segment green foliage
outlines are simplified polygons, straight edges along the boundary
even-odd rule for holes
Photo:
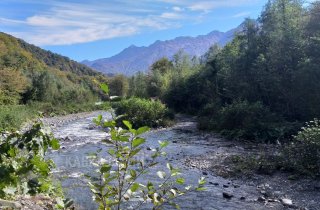
[[[129,98],[131,99],[123,100],[114,104],[116,115],[123,115],[122,119],[130,121],[136,126],[138,127],[146,125],[152,127],[167,126],[170,122],[173,117],[170,113],[167,107],[158,100],[154,100],[135,98]]]
[[[17,71],[13,69],[7,68],[3,68],[3,70],[0,66],[0,105],[16,104],[19,102],[21,98],[21,94],[27,89],[27,85],[28,85],[26,77],[22,75],[20,71]]]
[[[60,146],[58,140],[54,139],[51,133],[44,129],[40,123],[32,126],[31,129],[22,134],[15,132],[9,135],[3,134],[0,137],[0,198],[10,199],[18,195],[26,194],[33,195],[41,193],[51,196],[56,196],[57,190],[52,181],[50,172],[54,165],[53,161],[43,158],[49,148],[55,150],[59,149]]]
[[[94,156],[94,163],[98,168],[97,173],[98,177],[91,177],[91,181],[89,185],[94,196],[94,200],[99,204],[99,208],[104,210],[125,208],[127,202],[130,202],[134,209],[139,209],[144,205],[153,205],[152,209],[160,209],[167,204],[179,209],[179,205],[173,202],[174,199],[183,195],[192,190],[200,191],[204,189],[205,182],[204,177],[200,179],[197,187],[193,188],[185,184],[185,180],[181,175],[180,170],[167,163],[167,171],[157,171],[155,175],[159,176],[159,182],[155,183],[145,179],[144,177],[151,174],[151,169],[158,165],[158,158],[165,155],[164,148],[168,146],[168,142],[159,142],[159,147],[155,148],[147,161],[141,158],[143,146],[147,140],[140,135],[150,130],[148,127],[141,127],[137,129],[133,129],[134,126],[128,121],[122,121],[126,128],[116,128],[116,121],[104,121],[102,115],[93,121],[100,126],[110,128],[111,137],[105,142],[111,148],[108,150],[109,158],[109,162],[99,160],[98,155]]]
[[[137,73],[137,74],[130,78],[129,79],[129,88],[128,95],[132,97],[147,98],[148,96],[147,90],[147,86],[148,84],[146,75],[140,72]]]
[[[16,130],[25,122],[34,118],[38,113],[35,109],[28,106],[22,105],[14,105],[6,106],[2,105],[1,107],[0,105],[0,132],[6,130]]]
[[[127,96],[129,87],[128,79],[123,75],[117,75],[117,76],[110,78],[109,84],[110,92],[109,94],[112,96],[116,96],[123,97]]]
[[[146,98],[150,97],[157,98],[164,101],[170,101],[170,97],[174,94],[168,94],[172,89],[180,84],[185,82],[189,77],[199,71],[201,65],[197,58],[190,58],[187,54],[180,50],[174,57],[172,61],[167,58],[163,58],[155,62],[151,67],[150,72],[146,75],[139,73],[133,77],[129,81],[129,96]]]
[[[278,118],[259,102],[254,103],[250,103],[246,101],[236,101],[231,104],[226,106],[219,110],[215,110],[216,107],[212,106],[207,107],[200,118],[199,125],[200,129],[213,129],[218,131],[222,134],[230,138],[239,138],[249,140],[274,141],[286,134],[280,132],[284,132],[278,127],[280,122]],[[210,113],[210,115],[206,114]]]
[[[2,50],[0,54],[0,104],[19,104],[21,98],[24,103],[31,101],[51,102],[52,103],[59,101],[59,103],[66,103],[77,100],[79,102],[95,100],[101,93],[97,84],[107,79],[100,74],[83,65],[70,60],[68,58],[49,52],[28,44],[23,41],[6,34],[0,32],[0,46],[2,46]]]
[[[50,117],[58,115],[67,115],[65,114],[84,112],[98,110],[106,110],[110,108],[110,104],[107,102],[102,103],[98,105],[94,103],[78,103],[58,104],[54,105],[50,103],[45,103],[33,102],[26,105],[10,105],[5,106],[0,104],[0,131],[5,131],[16,130],[20,128],[25,123],[39,116],[39,114],[44,115],[42,116]]]
[[[320,36],[319,1],[305,8],[300,0],[274,0],[268,2],[258,20],[246,19],[242,25],[242,30],[238,32],[233,40],[220,50],[217,46],[213,46],[203,58],[206,62],[201,69],[177,80],[173,80],[161,95],[171,109],[200,115],[199,120],[200,128],[217,130],[230,137],[235,138],[241,137],[253,140],[260,140],[273,141],[283,139],[290,139],[301,123],[320,116],[319,73],[319,44]],[[182,62],[174,62],[174,69],[178,72]]]
[[[286,146],[286,147],[283,151],[284,162],[286,169],[296,170],[297,171],[304,174],[315,175],[320,175],[320,122],[318,119],[314,119],[314,120],[307,123],[305,127],[302,127],[302,130],[298,132],[298,134],[294,137],[294,141]]]

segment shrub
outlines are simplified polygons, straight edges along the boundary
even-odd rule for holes
[[[7,130],[15,130],[19,128],[24,122],[33,118],[37,115],[37,113],[36,109],[23,105],[13,105],[9,106],[0,106],[0,131]]]
[[[15,199],[17,195],[33,195],[42,194],[47,195],[54,199],[56,204],[56,208],[64,209],[66,206],[62,200],[63,196],[62,192],[59,186],[56,186],[52,179],[52,175],[51,170],[55,167],[54,162],[50,159],[45,158],[45,155],[48,149],[57,150],[60,148],[59,141],[55,139],[48,129],[44,129],[41,123],[36,123],[28,130],[22,134],[18,132],[7,134],[0,134],[0,199]]]
[[[120,120],[126,119],[134,124],[135,126],[140,127],[146,125],[150,127],[166,126],[170,124],[170,120],[173,119],[173,115],[164,104],[157,100],[152,100],[136,98],[129,98],[131,99],[123,100],[113,104],[117,115],[124,115]]]
[[[278,128],[278,125],[281,119],[273,114],[264,106],[259,102],[254,103],[250,103],[247,101],[236,101],[222,108],[216,105],[209,105],[205,107],[199,119],[199,128],[207,130],[214,130],[218,131],[229,138],[238,139],[255,140],[274,141],[285,134],[286,132],[284,128]]]
[[[294,137],[294,141],[286,146],[283,152],[284,159],[286,168],[289,169],[295,170],[301,173],[311,175],[320,174],[320,120],[316,119],[307,123],[305,127],[302,127],[302,130],[298,132],[298,134]]]

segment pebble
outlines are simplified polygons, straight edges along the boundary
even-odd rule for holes
[[[229,188],[229,186],[224,184],[223,187],[225,188]]]
[[[243,196],[242,197],[241,195],[240,200],[245,200],[247,198]]]

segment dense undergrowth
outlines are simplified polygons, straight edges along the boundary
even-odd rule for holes
[[[133,123],[136,127],[143,126],[147,126],[155,128],[156,127],[163,127],[167,126],[171,124],[174,117],[173,113],[167,108],[164,104],[157,100],[144,99],[138,98],[131,98],[118,102],[112,103],[115,110],[116,115],[121,116],[118,121],[125,119]]]

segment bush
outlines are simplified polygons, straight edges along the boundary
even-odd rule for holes
[[[0,131],[7,130],[15,130],[19,128],[23,123],[33,118],[37,115],[37,113],[36,109],[23,105],[13,105],[9,106],[0,106]]]
[[[131,99],[123,100],[113,104],[117,115],[125,115],[118,121],[125,119],[131,122],[137,127],[146,126],[144,125],[151,127],[168,126],[173,118],[173,115],[164,104],[157,100],[152,100],[136,98],[129,98]]]
[[[284,159],[286,168],[300,172],[300,173],[312,175],[320,174],[320,120],[316,119],[307,123],[305,127],[302,127],[302,130],[298,132],[298,134],[294,137],[294,141],[286,146],[283,152]]]
[[[279,128],[278,126],[281,119],[273,114],[264,106],[259,102],[254,103],[250,103],[247,101],[236,101],[231,104],[221,108],[217,105],[209,105],[205,107],[201,114],[199,118],[199,128],[206,130],[215,130],[220,132],[221,134],[233,139],[259,140],[268,141],[274,141],[285,135],[287,131],[282,127]]]

